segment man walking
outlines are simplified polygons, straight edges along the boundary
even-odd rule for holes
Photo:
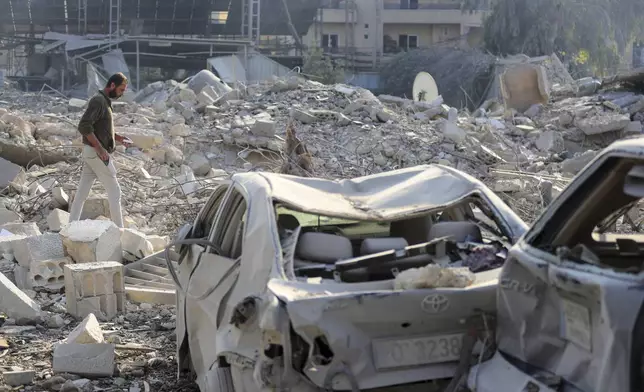
[[[82,162],[82,170],[79,185],[70,210],[70,221],[79,220],[83,206],[96,179],[102,183],[107,193],[111,217],[112,221],[119,227],[123,228],[123,220],[121,206],[121,189],[116,176],[116,169],[110,155],[115,151],[116,141],[126,146],[131,144],[130,140],[114,133],[112,114],[111,100],[120,98],[126,89],[128,81],[125,75],[121,73],[116,73],[109,78],[105,88],[90,99],[88,106],[79,123],[78,129],[82,136],[83,143]]]

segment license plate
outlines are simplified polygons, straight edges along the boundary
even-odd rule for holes
[[[377,369],[381,369],[416,366],[453,361],[459,360],[464,334],[450,334],[448,335],[437,335],[428,337],[424,337],[403,339],[388,339],[376,340],[372,342],[374,361],[375,365]]]

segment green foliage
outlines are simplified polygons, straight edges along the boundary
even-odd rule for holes
[[[318,47],[311,47],[305,56],[304,63],[302,69],[303,74],[308,75],[311,79],[324,84],[335,84],[343,81],[344,77],[344,71],[340,64],[334,62],[330,57],[325,55],[322,49]]]
[[[614,72],[629,43],[643,32],[642,23],[644,19],[644,1],[640,0],[495,0],[490,13],[484,24],[484,40],[486,49],[497,55],[506,55],[522,53],[531,56],[538,56],[556,53],[573,69],[579,71],[583,70],[597,74],[601,74]],[[481,7],[486,0],[463,0],[462,5],[463,10],[473,10]]]

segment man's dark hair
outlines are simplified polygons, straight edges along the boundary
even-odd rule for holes
[[[107,82],[106,87],[110,87],[113,82],[115,86],[115,87],[122,86],[120,85],[129,83],[127,78],[123,73],[119,72],[115,74],[114,74],[109,78]]]

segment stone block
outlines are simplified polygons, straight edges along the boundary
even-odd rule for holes
[[[89,344],[99,344],[105,342],[102,330],[95,315],[91,313],[70,333],[64,343]]]
[[[121,245],[124,259],[130,261],[135,261],[146,257],[153,254],[154,250],[153,246],[147,239],[145,234],[133,229],[123,229],[121,233]]]
[[[13,274],[15,285],[20,289],[24,291],[32,289],[31,284],[31,280],[29,275],[30,269],[17,265],[13,268]]]
[[[63,244],[59,235],[54,233],[47,233],[39,236],[29,237],[16,241],[13,246],[14,256],[20,265],[28,269],[32,262],[37,261],[56,259],[65,257],[65,253],[63,249]]]
[[[6,230],[15,235],[21,235],[29,237],[34,236],[38,236],[42,234],[40,230],[35,222],[28,222],[24,223],[20,222],[14,222],[12,223],[7,223],[3,225],[0,225],[0,229]]]
[[[69,102],[69,106],[73,108],[80,109],[84,108],[87,104],[88,101],[82,99],[72,98],[71,98]]]
[[[68,264],[64,266],[65,280],[65,290],[67,297],[67,312],[77,318],[83,318],[92,313],[102,320],[110,320],[119,313],[125,312],[125,290],[123,266],[119,262],[103,262],[76,264]]]
[[[69,224],[70,215],[68,212],[58,209],[53,209],[50,213],[47,218],[48,228],[49,226],[50,231],[57,232],[61,231],[65,226]]]
[[[80,219],[83,220],[90,219],[94,219],[100,216],[110,216],[109,203],[107,197],[102,195],[94,196],[90,196],[85,202],[82,210]]]
[[[260,119],[255,122],[256,123],[252,126],[251,131],[255,136],[272,137],[275,135],[276,127],[276,123],[271,120]]]
[[[169,132],[169,136],[173,137],[177,136],[184,137],[189,136],[191,133],[190,129],[187,125],[183,124],[175,124],[170,128]]]
[[[27,237],[23,235],[13,235],[9,236],[4,236],[0,237],[0,251],[2,258],[13,261],[15,260],[14,251],[14,246],[18,241]]]
[[[53,371],[56,373],[67,373],[85,376],[110,377],[114,374],[115,349],[113,344],[85,344],[63,343],[55,346],[53,356]]]
[[[122,252],[119,228],[112,221],[92,220],[73,221],[61,231],[62,242],[64,250],[65,256],[69,256],[77,263],[82,263],[106,261],[120,261],[122,256]]]
[[[2,373],[4,381],[6,384],[12,387],[17,387],[32,384],[36,373],[34,370],[22,370],[18,371],[10,371]]]
[[[11,282],[4,274],[0,273],[0,311],[4,313],[10,318],[35,320],[40,318],[41,314],[40,306]]]
[[[29,288],[45,288],[51,290],[58,290],[64,287],[64,266],[73,262],[70,258],[65,257],[57,259],[38,261],[32,262],[29,269]]]

